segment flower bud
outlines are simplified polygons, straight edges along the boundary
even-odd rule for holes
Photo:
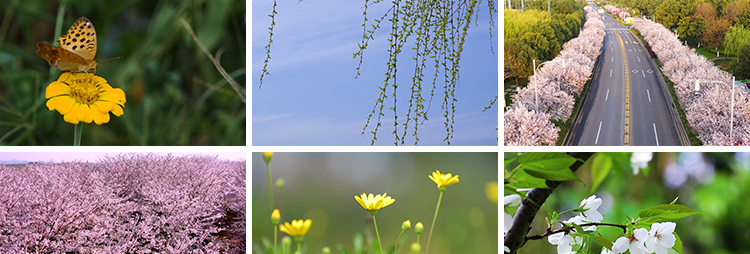
[[[282,178],[280,178],[276,180],[276,183],[275,183],[278,190],[282,190],[283,189],[285,184],[285,180]]]
[[[329,254],[331,253],[331,249],[328,247],[326,246],[322,248],[322,253],[325,254]]]
[[[263,152],[263,156],[264,160],[266,163],[270,163],[271,160],[273,156],[273,152]]]
[[[289,236],[284,236],[281,241],[283,246],[288,247],[292,244],[292,238]]]
[[[415,231],[418,235],[419,234],[423,231],[423,226],[422,222],[418,222],[415,227]]]
[[[410,220],[407,220],[402,223],[402,230],[404,231],[408,230],[411,226]]]
[[[280,220],[280,213],[278,209],[274,209],[272,213],[271,220],[274,225],[278,225]]]
[[[417,242],[413,242],[415,243],[412,243],[411,247],[411,251],[414,253],[419,253],[421,250],[421,245]]]

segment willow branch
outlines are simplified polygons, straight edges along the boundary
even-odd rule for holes
[[[534,218],[540,207],[539,205],[544,204],[556,187],[560,185],[563,181],[551,181],[547,180],[546,185],[550,188],[535,188],[530,190],[520,205],[514,217],[512,226],[505,236],[504,239],[504,245],[510,249],[510,253],[513,254],[527,242],[526,236],[530,230],[530,226]],[[569,168],[574,172],[578,170],[594,153],[565,153],[577,159],[579,159]]]

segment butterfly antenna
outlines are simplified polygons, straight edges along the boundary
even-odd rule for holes
[[[120,57],[116,57],[102,60],[98,61],[98,63],[101,63],[105,65],[108,65],[108,63],[105,63],[112,60],[119,59],[123,58],[123,56],[118,56]]]

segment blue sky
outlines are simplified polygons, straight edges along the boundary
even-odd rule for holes
[[[388,56],[386,39],[391,27],[384,23],[365,52],[360,77],[354,80],[358,60],[352,57],[362,36],[362,15],[364,0],[294,1],[278,1],[276,23],[268,68],[271,75],[265,77],[262,88],[258,89],[268,36],[272,0],[255,0],[252,9],[252,145],[370,145],[370,127],[365,134],[361,134],[366,118],[374,106],[383,79]],[[452,145],[497,145],[498,107],[481,112],[498,93],[498,27],[493,28],[492,42],[489,36],[489,18],[486,2],[482,2],[478,22],[471,24],[461,60],[460,83],[455,93],[457,102]],[[444,145],[445,130],[440,105],[443,96],[442,83],[438,83],[432,105],[428,114],[429,120],[419,127],[420,145]],[[399,119],[401,125],[407,105],[413,63],[410,49],[413,44],[408,44],[399,59],[400,87],[398,99]],[[385,115],[375,145],[393,145],[393,112],[384,110]],[[369,8],[370,20],[380,16],[389,7],[387,1]],[[385,109],[392,107],[393,99],[387,98]],[[406,144],[413,144],[413,139],[407,139]],[[494,55],[489,49],[494,44]],[[433,73],[425,73],[429,78]]]
[[[122,153],[120,152],[0,152],[0,162],[19,160],[17,161],[40,162],[95,162],[99,160],[99,158],[109,155],[113,156]],[[175,156],[196,155],[204,155],[213,156],[218,155],[218,158],[222,160],[232,160],[234,161],[245,160],[246,156],[244,152],[172,152],[153,152],[157,154],[171,154]]]

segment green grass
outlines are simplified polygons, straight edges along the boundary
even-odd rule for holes
[[[172,146],[203,145],[246,145],[246,104],[241,98],[245,96],[246,58],[246,2],[241,0],[149,1],[127,1],[107,2],[90,0],[62,1],[59,9],[45,0],[28,0],[24,1],[3,1],[5,19],[0,20],[0,26],[9,28],[0,32],[0,128],[0,145],[72,145],[74,125],[65,122],[62,115],[46,108],[45,88],[62,73],[36,55],[37,43],[56,44],[55,27],[59,27],[61,33],[65,33],[77,18],[85,15],[96,27],[98,45],[97,60],[123,56],[97,68],[96,76],[104,77],[113,88],[123,89],[126,97],[123,116],[110,115],[110,122],[102,125],[88,124],[83,125],[82,145],[157,145]],[[218,62],[230,78],[223,77],[206,54],[202,51],[181,21],[185,20],[211,55],[223,52]],[[235,80],[239,85],[238,92],[228,84],[228,80]]]

